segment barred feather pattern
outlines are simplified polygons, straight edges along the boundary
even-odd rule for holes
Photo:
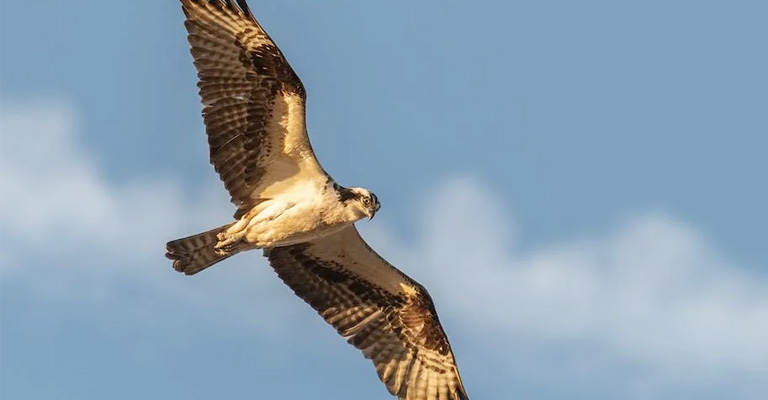
[[[235,254],[240,251],[234,251],[227,254],[216,253],[215,246],[218,242],[217,234],[227,229],[232,224],[228,224],[202,233],[168,242],[166,246],[167,251],[166,257],[172,260],[174,269],[187,275],[193,275]]]
[[[198,84],[210,150],[210,160],[230,194],[232,202],[239,208],[234,217],[238,219],[259,203],[264,184],[287,179],[303,170],[307,170],[324,178],[325,173],[314,156],[305,128],[305,108],[306,94],[303,85],[279,49],[255,19],[244,1],[233,2],[217,0],[181,0],[186,19],[185,26],[199,80]]]
[[[331,325],[367,358],[372,360],[379,376],[391,394],[402,400],[454,400],[467,399],[448,339],[440,323],[431,298],[423,287],[389,264],[371,250],[352,226],[337,234],[310,242],[265,250],[265,254],[278,275],[296,294],[310,305]],[[363,272],[366,268],[375,271],[368,276]],[[376,265],[361,263],[372,260],[380,264]]]

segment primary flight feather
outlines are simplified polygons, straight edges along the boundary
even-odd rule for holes
[[[375,194],[363,188],[345,188],[335,182],[321,167],[314,154],[306,132],[305,115],[306,92],[301,82],[281,52],[255,19],[244,0],[181,0],[191,51],[198,73],[204,120],[210,148],[210,160],[236,205],[235,221],[209,231],[167,243],[167,254],[176,270],[191,276],[241,251],[261,248],[280,278],[367,358],[372,360],[380,378],[392,394],[403,400],[452,400],[467,399],[448,340],[440,324],[430,296],[422,286],[395,268],[371,249],[356,230],[353,223],[365,217],[372,218],[381,206]]]

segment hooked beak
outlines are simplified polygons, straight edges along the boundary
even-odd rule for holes
[[[375,208],[368,214],[369,218],[369,221],[373,219],[376,214],[376,213],[380,208],[381,207],[379,203],[377,203]]]

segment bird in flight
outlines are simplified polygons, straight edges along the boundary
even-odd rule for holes
[[[448,340],[426,289],[390,264],[369,247],[353,225],[362,218],[372,219],[381,206],[376,195],[367,189],[341,186],[322,168],[314,154],[307,134],[305,116],[306,94],[304,86],[281,52],[256,20],[244,0],[180,0],[186,17],[185,26],[199,80],[198,84],[212,163],[237,208],[233,222],[199,234],[168,242],[166,256],[171,259],[175,270],[191,276],[239,252],[260,248],[280,278],[344,337],[374,363],[378,375],[391,394],[402,400],[451,400],[468,399]]]

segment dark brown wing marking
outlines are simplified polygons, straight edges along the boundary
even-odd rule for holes
[[[343,231],[325,238],[302,244],[266,250],[265,254],[280,278],[301,298],[309,304],[351,344],[360,349],[365,357],[372,360],[380,378],[392,394],[404,400],[449,400],[468,399],[459,375],[447,337],[442,328],[430,296],[423,287],[386,262],[368,247],[352,225]]]
[[[210,160],[239,209],[236,218],[251,208],[258,202],[264,181],[272,182],[287,179],[305,169],[324,175],[312,152],[305,130],[305,88],[281,52],[255,19],[244,1],[237,1],[237,5],[228,0],[181,0],[186,18],[185,25],[195,65],[198,71],[200,95],[204,106],[203,115],[210,148]],[[277,157],[287,158],[289,162],[275,163]]]

